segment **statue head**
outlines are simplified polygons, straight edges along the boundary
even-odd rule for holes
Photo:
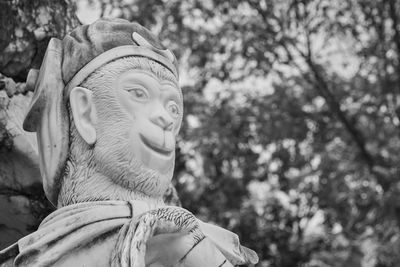
[[[178,75],[175,56],[162,46],[158,39],[147,30],[138,24],[118,19],[109,20],[101,19],[92,24],[78,27],[62,40],[52,39],[49,44],[40,71],[32,71],[28,77],[27,86],[35,86],[35,92],[29,111],[24,123],[24,129],[37,132],[40,160],[40,166],[46,195],[53,204],[64,205],[85,201],[116,199],[128,200],[137,197],[161,199],[170,182],[173,173],[175,156],[175,138],[178,133],[182,119],[183,105],[181,92],[178,83]]]

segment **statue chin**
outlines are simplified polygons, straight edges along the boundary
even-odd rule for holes
[[[167,156],[157,151],[158,147],[151,143],[137,142],[138,149],[133,150],[131,145],[133,140],[128,140],[120,136],[120,138],[114,138],[108,142],[97,142],[94,149],[94,155],[95,167],[98,173],[103,175],[114,183],[127,190],[153,198],[161,198],[167,189],[172,178],[174,166],[175,152],[171,151]],[[113,145],[109,145],[109,142],[113,142]]]
[[[58,206],[60,207],[82,202],[110,200],[122,200],[126,201],[143,200],[156,204],[162,204],[162,198],[170,183],[172,176],[172,171],[167,174],[162,174],[143,165],[134,158],[129,166],[121,166],[118,164],[112,164],[111,162],[97,163],[95,168],[88,172],[89,169],[77,168],[73,174],[65,176],[58,199],[59,201]]]

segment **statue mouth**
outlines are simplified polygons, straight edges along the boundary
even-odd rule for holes
[[[140,137],[145,146],[146,146],[152,150],[160,154],[165,156],[169,156],[172,154],[173,150],[163,146],[159,146],[159,145],[151,141],[146,138],[141,134],[140,133]]]

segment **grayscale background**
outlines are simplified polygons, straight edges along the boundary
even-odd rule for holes
[[[215,223],[237,233],[244,245],[255,250],[261,258],[258,266],[291,267],[296,266],[333,267],[339,266],[372,267],[400,266],[400,0],[349,0],[343,1],[321,0],[187,0],[108,0],[95,1],[49,0],[0,0],[0,250],[36,229],[41,220],[53,210],[42,190],[35,136],[22,131],[21,125],[32,94],[24,85],[28,69],[39,67],[50,37],[61,38],[79,23],[90,23],[101,17],[119,17],[138,22],[157,34],[167,47],[175,53],[180,63],[180,83],[184,94],[185,114],[183,126],[178,141],[176,168],[173,182],[182,205],[204,221]]]

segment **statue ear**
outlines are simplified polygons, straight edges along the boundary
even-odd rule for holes
[[[95,106],[92,99],[92,91],[88,89],[81,87],[74,87],[70,93],[69,99],[73,118],[76,128],[80,135],[85,141],[89,145],[93,145],[96,141],[97,137],[96,134],[95,125],[97,121],[96,111]]]

